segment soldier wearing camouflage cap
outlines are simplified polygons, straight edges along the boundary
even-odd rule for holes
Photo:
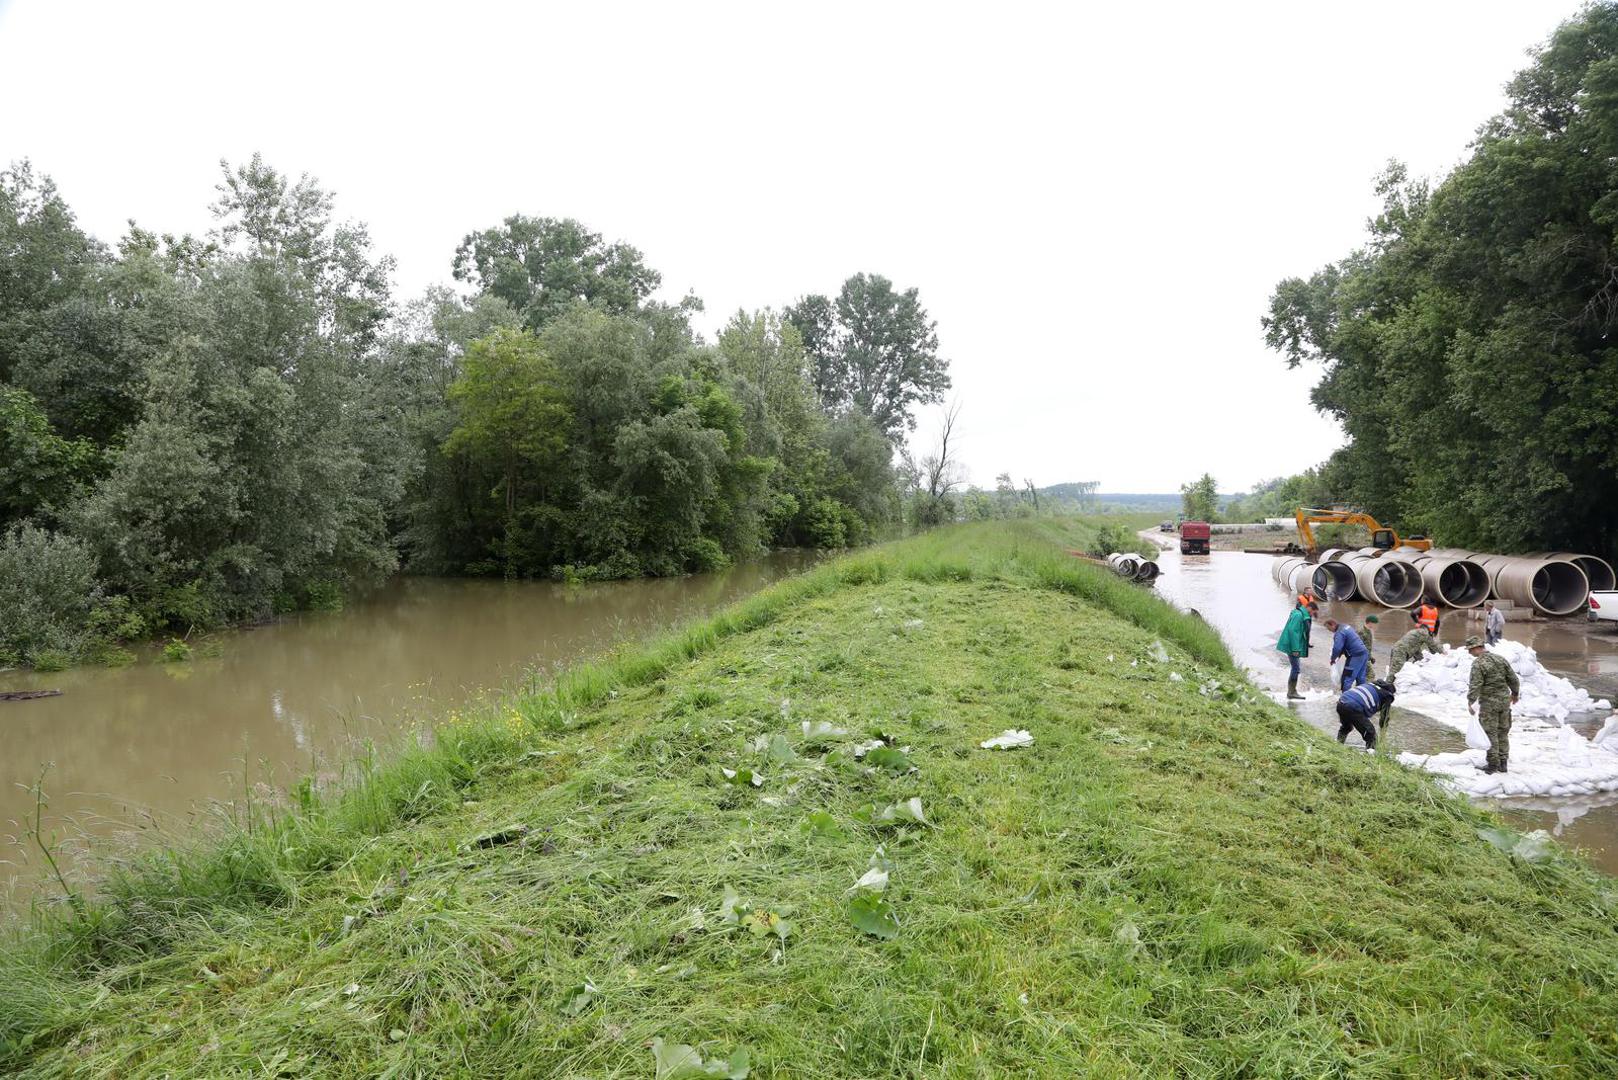
[[[1519,701],[1520,679],[1505,658],[1496,653],[1487,652],[1482,638],[1470,635],[1464,645],[1473,658],[1468,694],[1469,709],[1478,712],[1480,724],[1488,737],[1490,745],[1486,755],[1485,773],[1508,772],[1509,732],[1511,724],[1511,706]]]

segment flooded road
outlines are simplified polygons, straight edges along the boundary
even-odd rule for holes
[[[1287,674],[1286,659],[1274,646],[1292,605],[1292,597],[1271,579],[1272,556],[1217,551],[1207,556],[1182,556],[1171,548],[1157,557],[1164,572],[1155,585],[1160,594],[1181,608],[1194,609],[1219,630],[1235,658],[1264,689],[1284,691]],[[1505,637],[1536,649],[1541,664],[1600,698],[1618,700],[1618,635],[1604,626],[1590,631],[1568,620],[1508,620]],[[1519,829],[1545,828],[1564,842],[1584,849],[1592,860],[1609,873],[1618,874],[1618,796],[1618,792],[1584,798],[1486,799]],[[1373,652],[1378,667],[1385,672],[1391,646],[1410,626],[1409,614],[1359,602],[1326,602],[1315,624],[1312,655],[1304,661],[1299,690],[1316,692],[1312,699],[1290,705],[1301,718],[1334,736],[1337,731],[1334,684],[1327,662],[1331,645],[1322,623],[1327,616],[1357,625],[1366,614],[1379,615]],[[1463,734],[1431,718],[1396,706],[1384,740],[1389,751],[1427,754],[1465,749]],[[1481,634],[1481,624],[1458,612],[1445,612],[1439,639],[1458,648],[1469,634]],[[1584,736],[1592,735],[1609,713],[1604,711],[1570,718],[1569,723]]]
[[[707,613],[811,564],[815,556],[791,551],[704,576],[568,586],[552,582],[398,578],[335,613],[303,615],[254,629],[217,634],[200,644],[193,661],[161,664],[151,648],[125,669],[82,668],[54,674],[0,673],[0,689],[61,688],[62,697],[0,704],[0,908],[37,886],[39,855],[24,840],[34,801],[27,789],[42,776],[50,801],[44,831],[64,840],[70,859],[87,837],[178,832],[216,801],[241,797],[246,784],[267,783],[280,790],[301,775],[326,773],[354,757],[368,738],[385,748],[411,737],[443,712],[490,688],[508,686],[674,624]]]

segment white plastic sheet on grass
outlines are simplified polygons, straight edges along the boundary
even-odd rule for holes
[[[981,742],[980,747],[986,749],[1010,749],[1029,746],[1033,745],[1034,739],[1030,732],[1020,729],[1006,729],[1000,734]]]

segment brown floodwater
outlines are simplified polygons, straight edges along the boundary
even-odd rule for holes
[[[714,610],[813,563],[813,554],[786,551],[712,575],[585,585],[402,577],[351,601],[341,612],[303,615],[205,639],[191,662],[163,663],[151,648],[125,668],[80,668],[50,675],[0,671],[0,689],[61,688],[62,697],[0,703],[0,908],[34,894],[41,884],[41,858],[27,838],[36,801],[29,790],[42,776],[49,803],[41,832],[58,843],[75,873],[82,871],[84,851],[109,850],[165,834],[182,836],[197,820],[251,790],[281,789],[301,775],[330,775],[373,743],[384,751],[424,732],[432,719],[482,693],[550,676],[557,668]]]
[[[1267,690],[1284,690],[1288,664],[1274,646],[1294,599],[1272,580],[1272,556],[1217,551],[1207,556],[1183,556],[1170,548],[1157,557],[1164,574],[1156,582],[1158,592],[1177,606],[1195,610],[1220,632],[1235,659]],[[1511,612],[1504,636],[1535,648],[1541,664],[1598,697],[1618,701],[1618,634],[1609,623],[1591,627],[1581,619],[1524,619]],[[1545,829],[1571,846],[1582,848],[1593,862],[1609,873],[1618,874],[1618,792],[1589,797],[1492,799],[1478,802],[1500,812],[1519,829]],[[1320,621],[1327,617],[1357,624],[1367,613],[1379,615],[1373,655],[1384,671],[1392,645],[1410,626],[1409,614],[1361,602],[1323,602],[1312,654],[1302,664],[1301,689],[1327,690],[1334,686]],[[1425,754],[1465,749],[1463,734],[1425,715],[1396,707],[1384,743],[1392,753],[1407,751]],[[1294,713],[1334,736],[1338,727],[1334,695],[1291,704]],[[1460,612],[1447,612],[1441,621],[1440,640],[1459,647],[1468,635],[1481,633],[1481,624]],[[1569,723],[1589,738],[1610,713],[1606,711],[1569,718]]]

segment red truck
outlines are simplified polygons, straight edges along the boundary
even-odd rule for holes
[[[1209,523],[1200,521],[1186,521],[1180,524],[1180,550],[1182,554],[1209,554],[1211,530]]]

